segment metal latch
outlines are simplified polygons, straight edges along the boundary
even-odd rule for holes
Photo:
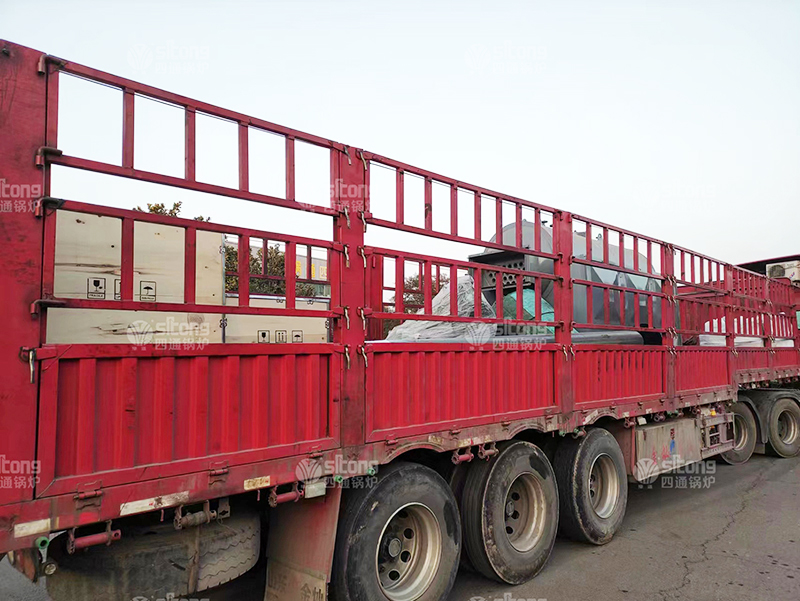
[[[35,365],[37,357],[36,356],[36,349],[32,348],[22,347],[19,352],[19,357],[21,361],[28,363],[30,372],[30,383],[33,384],[35,383]]]
[[[51,347],[38,348],[20,347],[18,356],[21,361],[28,364],[30,372],[30,383],[35,384],[36,362],[45,359],[56,357],[55,349]]]
[[[41,308],[56,307],[62,307],[66,305],[66,301],[62,300],[55,299],[49,298],[41,298],[43,299],[38,299],[32,302],[30,306],[30,312],[32,317],[38,317]]]

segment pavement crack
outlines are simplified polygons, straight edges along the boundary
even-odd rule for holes
[[[708,553],[710,544],[719,542],[724,535],[734,526],[739,515],[748,508],[750,501],[749,496],[766,480],[767,470],[759,473],[753,480],[741,493],[740,506],[728,515],[727,523],[714,535],[703,541],[700,545],[700,559],[691,559],[686,556],[682,556],[683,574],[679,585],[657,591],[656,593],[662,601],[669,601],[670,596],[674,599],[674,594],[679,594],[690,583],[690,577],[698,566],[710,560]]]

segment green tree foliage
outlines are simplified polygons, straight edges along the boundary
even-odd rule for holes
[[[265,275],[281,278],[285,278],[285,252],[277,245],[267,246]],[[275,280],[255,278],[250,278],[250,294],[259,294],[285,295],[286,289],[285,280]],[[237,272],[239,263],[238,247],[225,244],[225,273]],[[264,248],[258,248],[256,253],[251,253],[249,258],[251,274],[258,275],[262,274],[262,269],[264,261]],[[307,283],[296,283],[296,296],[305,297],[315,297],[315,285]],[[238,292],[238,277],[233,275],[226,275],[225,282],[226,292]]]
[[[424,292],[420,284],[420,275],[407,276],[404,285],[403,302],[405,307],[412,307],[414,312],[424,306]],[[433,278],[432,285],[432,297],[435,297],[440,291],[449,281],[448,276],[441,274],[438,281]],[[395,301],[393,296],[391,302]]]
[[[238,271],[238,247],[225,244],[225,292],[238,292],[238,277],[226,274]],[[283,278],[285,274],[285,255],[278,245],[274,245],[267,248],[267,262],[265,274],[272,276]],[[250,294],[258,294],[285,295],[285,281],[250,278]],[[181,201],[173,203],[172,207],[168,208],[164,203],[147,203],[147,211],[138,206],[133,210],[171,217],[179,217],[182,205]],[[255,254],[251,253],[250,260],[250,274],[261,275],[264,256],[263,248],[259,248]],[[306,283],[296,283],[296,296],[307,297],[315,296],[315,285]],[[210,222],[210,217],[197,216],[193,220],[205,222]]]
[[[420,288],[420,275],[406,276],[404,283],[403,302],[404,308],[406,313],[415,313],[424,308],[424,291]],[[435,297],[449,281],[448,275],[441,274],[438,280],[434,279],[432,282],[432,297]],[[383,322],[383,335],[385,339],[389,331],[403,322],[398,319],[385,319]],[[395,298],[393,295],[388,303],[393,305]]]
[[[136,211],[172,217],[179,217],[182,204],[179,200],[178,202],[174,202],[171,208],[167,208],[164,203],[147,203],[147,211],[138,206],[133,209]],[[210,222],[210,217],[196,216],[193,220],[205,222]]]

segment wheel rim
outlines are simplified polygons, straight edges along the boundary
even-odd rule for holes
[[[435,577],[440,563],[442,544],[442,537],[437,518],[427,506],[417,503],[412,503],[404,506],[394,513],[383,528],[376,553],[376,571],[381,589],[385,596],[392,601],[412,601],[420,597],[428,589]]]
[[[544,490],[537,476],[532,473],[523,473],[514,480],[508,490],[506,497],[504,510],[506,535],[513,548],[519,552],[524,553],[534,548],[541,538],[544,532],[546,512],[546,502]]]
[[[778,417],[778,436],[784,444],[791,445],[797,440],[800,430],[796,416],[791,411],[782,411]]]
[[[749,440],[749,434],[746,425],[746,420],[741,416],[737,414],[734,414],[733,426],[734,432],[734,450],[739,451],[745,448]]]
[[[593,509],[600,518],[608,518],[616,508],[619,497],[619,476],[612,458],[606,454],[602,454],[595,458],[590,471],[589,484],[589,493]]]

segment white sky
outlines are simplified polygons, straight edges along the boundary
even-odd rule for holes
[[[733,262],[800,253],[800,1],[463,2],[262,2],[258,3],[22,2],[0,0],[0,37],[129,78],[395,158],[458,179],[591,217]],[[56,173],[55,195],[128,207],[155,201],[184,200],[184,216],[210,215],[213,221],[313,236],[323,230],[251,205],[107,178],[88,180],[84,173]],[[119,161],[121,121],[119,93],[100,88],[83,98],[70,93],[82,82],[65,77],[60,145],[67,153]],[[173,108],[137,101],[137,166],[180,175],[182,168],[182,115]],[[235,128],[221,121],[198,122],[198,175],[216,183],[236,182]],[[268,136],[251,153],[273,168],[250,170],[255,189],[281,195],[280,154],[270,153]],[[306,179],[299,173],[298,193],[307,200],[327,202],[326,177]],[[327,158],[300,150],[303,169],[327,168]]]

